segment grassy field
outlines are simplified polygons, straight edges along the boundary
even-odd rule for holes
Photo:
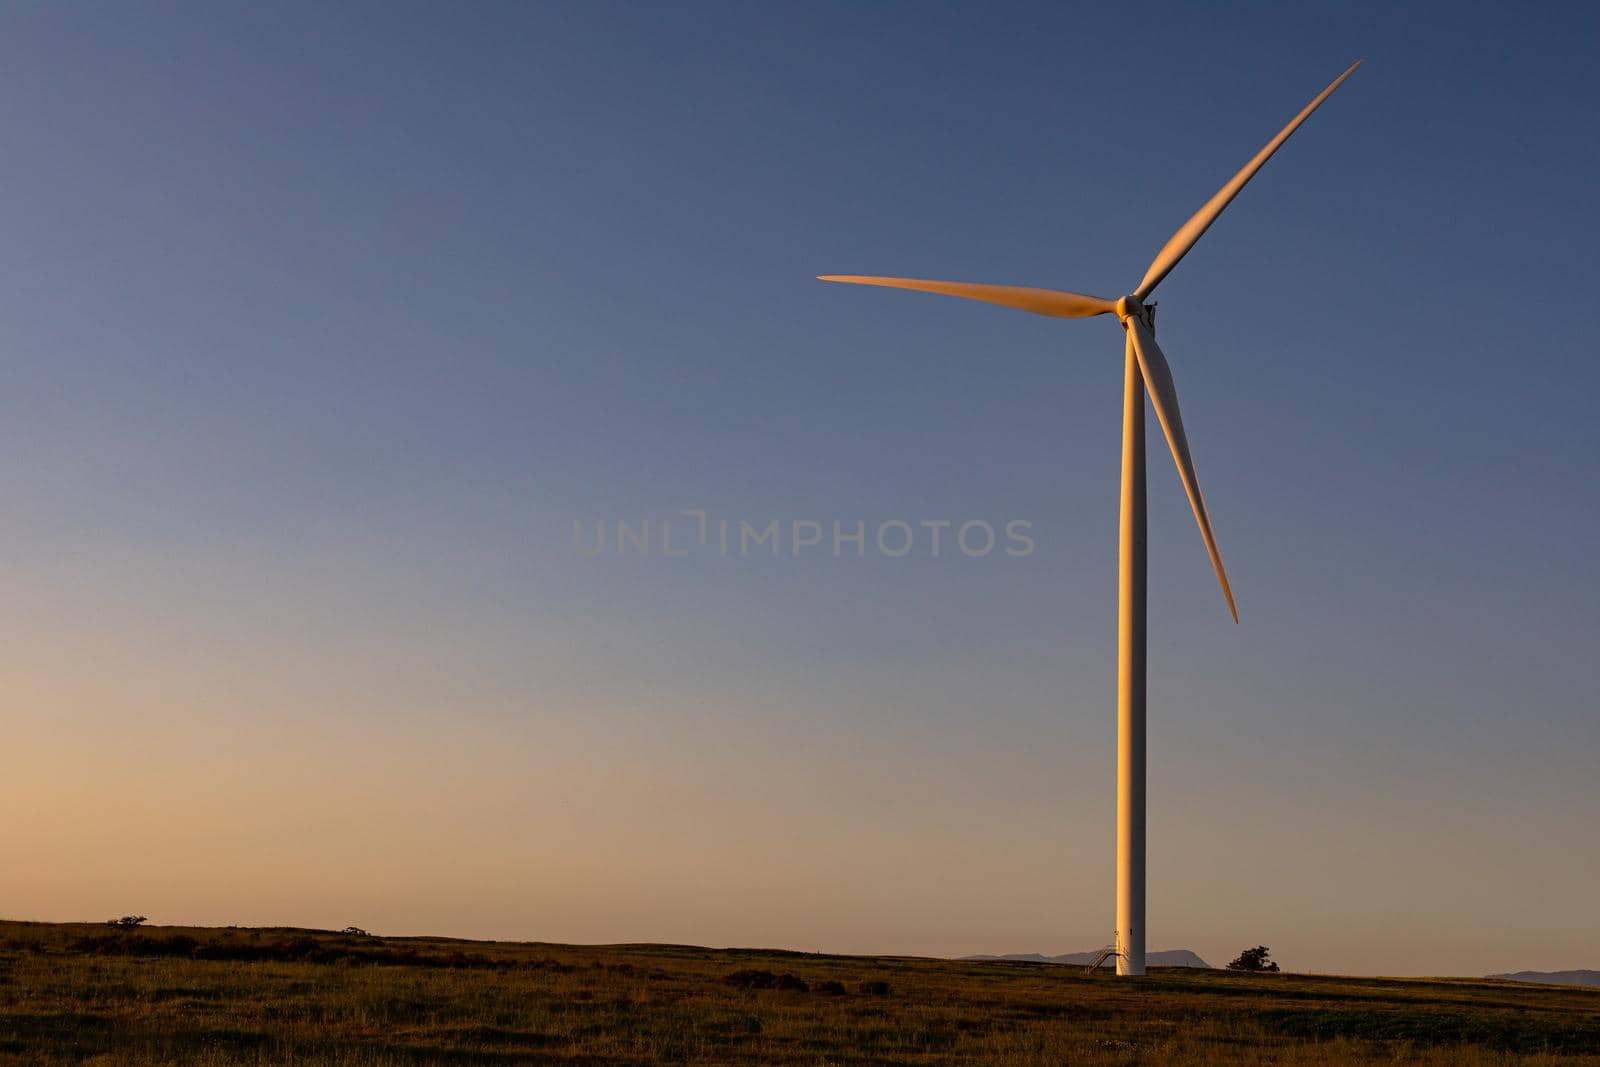
[[[1363,1063],[1600,1065],[1600,991],[1488,981],[1321,977],[1162,970],[1134,983],[1054,965],[857,957],[657,945],[591,947],[361,936],[288,929],[138,928],[0,922],[0,1064],[292,1064],[543,1063],[636,1064],[664,1062],[779,1064],[1352,1064]]]

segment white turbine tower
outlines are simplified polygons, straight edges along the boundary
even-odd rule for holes
[[[1304,121],[1357,69],[1360,59],[1316,96],[1165,243],[1132,293],[1115,300],[1057,290],[912,279],[859,276],[821,276],[819,280],[910,289],[982,301],[1054,317],[1074,318],[1116,313],[1126,334],[1119,545],[1117,891],[1115,951],[1119,976],[1145,974],[1145,908],[1146,493],[1143,397],[1147,390],[1168,443],[1222,591],[1236,624],[1238,615],[1195,472],[1168,363],[1154,336],[1153,305],[1145,302],[1153,290],[1181,260],[1250,179]]]

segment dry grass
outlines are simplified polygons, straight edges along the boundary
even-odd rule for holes
[[[290,1064],[547,1063],[636,1064],[664,1062],[780,1064],[1261,1064],[1600,1065],[1600,991],[1474,980],[1369,979],[1160,970],[1136,983],[1060,966],[835,956],[653,945],[595,947],[355,937],[301,930],[108,929],[104,926],[0,923],[0,1064]]]

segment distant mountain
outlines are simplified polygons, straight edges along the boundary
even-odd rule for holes
[[[1527,971],[1487,975],[1488,978],[1534,983],[1586,986],[1600,986],[1600,971],[1594,970],[1581,969],[1576,970],[1545,972]]]
[[[960,959],[970,961],[1012,961],[1061,964],[1086,966],[1094,961],[1103,949],[1094,951],[1048,956],[1036,953],[968,956]],[[1210,965],[1194,952],[1180,949],[1146,952],[1146,966],[1179,967],[1210,969]],[[1595,972],[1568,972],[1593,974]]]

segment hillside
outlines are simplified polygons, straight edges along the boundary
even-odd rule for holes
[[[1088,966],[1100,956],[1102,950],[1046,956],[1038,953],[998,955],[1000,956],[981,955],[961,957],[965,961],[1005,961],[1047,963]],[[1209,969],[1211,965],[1195,953],[1186,949],[1146,952],[1146,963],[1148,967],[1169,967]]]
[[[1600,986],[1600,971],[1585,969],[1547,972],[1525,971],[1487,976],[1494,979],[1532,983],[1555,984],[1581,986]]]
[[[670,945],[577,946],[361,936],[293,929],[110,929],[103,925],[0,924],[0,1065],[298,1064],[302,1065],[497,1064],[843,1064],[1263,1064],[1600,1065],[1600,992],[1475,979],[1413,980],[1288,975],[1248,976],[1217,970],[1161,970],[1135,982],[1048,964],[848,956]]]

